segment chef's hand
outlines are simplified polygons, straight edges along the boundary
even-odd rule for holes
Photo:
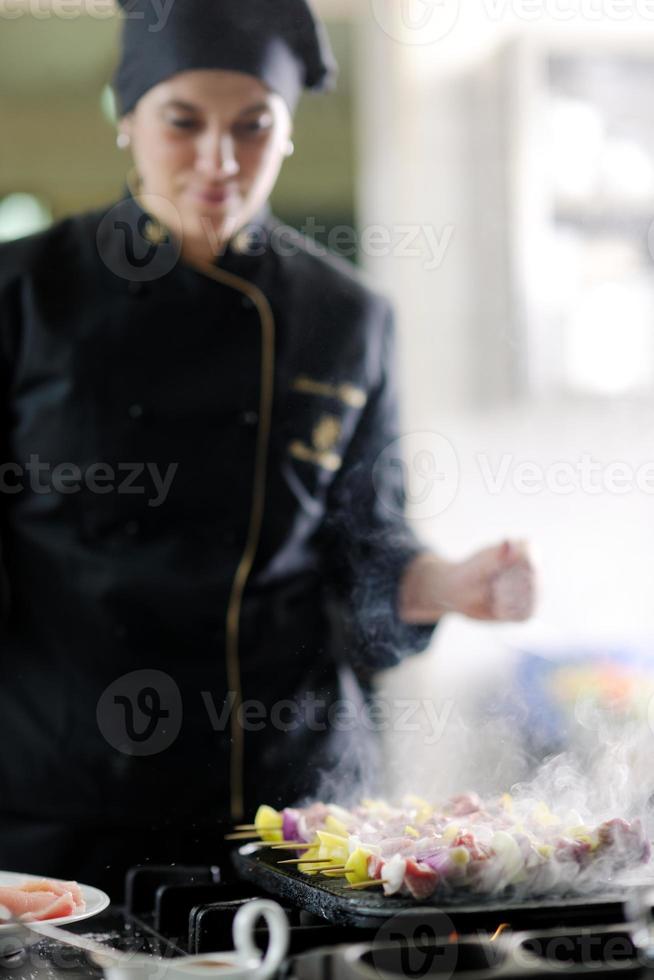
[[[400,616],[405,623],[426,624],[434,622],[447,612],[456,612],[476,620],[515,622],[526,621],[534,611],[536,596],[536,581],[535,570],[525,543],[506,541],[499,545],[485,549],[460,562],[449,562],[431,553],[425,553],[415,558],[406,571],[400,587]]]

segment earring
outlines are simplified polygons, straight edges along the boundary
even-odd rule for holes
[[[130,135],[124,132],[119,132],[116,139],[116,144],[119,150],[123,150],[127,149],[131,145],[131,140]]]
[[[293,141],[289,140],[286,146],[285,151],[285,156],[290,157],[294,154],[295,150],[295,146]]]
[[[162,222],[148,214],[148,218],[143,235],[151,244],[160,245],[170,241],[170,235],[168,230]],[[142,180],[136,168],[132,166],[126,174],[125,181],[128,189],[133,198],[138,201],[140,195],[142,191]]]

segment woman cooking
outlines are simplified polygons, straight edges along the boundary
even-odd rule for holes
[[[173,5],[163,26],[149,3],[128,4],[115,89],[120,116],[118,142],[133,158],[129,196],[109,208],[64,220],[44,233],[0,247],[0,388],[4,417],[1,513],[3,626],[0,695],[0,868],[83,880],[117,891],[125,867],[144,860],[215,861],[221,823],[251,814],[259,802],[289,804],[315,791],[318,772],[333,772],[354,737],[329,711],[338,703],[358,703],[361,682],[426,646],[439,616],[450,610],[486,620],[525,619],[533,604],[533,574],[524,549],[508,542],[454,564],[429,553],[405,527],[398,467],[372,467],[397,434],[392,315],[386,300],[368,290],[344,262],[314,256],[301,238],[275,220],[266,205],[291,144],[293,111],[303,90],[328,88],[335,70],[325,35],[303,0],[187,0]]]

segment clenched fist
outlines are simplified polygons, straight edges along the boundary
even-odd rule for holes
[[[462,562],[449,562],[431,553],[420,555],[412,562],[405,573],[400,590],[400,615],[405,622],[414,624],[434,622],[447,612],[456,612],[477,620],[515,622],[525,621],[533,614],[536,598],[535,570],[524,542],[505,542],[499,545],[481,550]]]

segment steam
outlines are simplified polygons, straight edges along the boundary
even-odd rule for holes
[[[455,653],[459,671],[432,670],[431,665],[444,645],[440,642],[435,653],[408,659],[395,679],[391,672],[371,696],[386,704],[389,723],[372,736],[365,726],[340,740],[333,762],[325,768],[315,798],[351,809],[366,796],[378,796],[398,806],[407,794],[415,794],[438,806],[457,794],[472,792],[489,801],[508,793],[516,820],[528,823],[534,811],[545,808],[553,817],[560,837],[582,825],[592,832],[608,820],[640,821],[648,840],[654,835],[654,733],[648,719],[636,720],[579,698],[575,720],[566,731],[552,730],[552,719],[539,718],[525,695],[514,683],[516,662],[502,649],[493,657]],[[343,494],[344,512],[339,515],[340,541],[350,540],[347,581],[356,583],[349,598],[356,612],[359,643],[343,644],[343,661],[360,680],[369,681],[377,670],[396,666],[415,643],[416,634],[393,622],[388,610],[395,604],[394,584],[398,580],[391,556],[403,553],[402,533],[381,520],[379,536],[371,531],[370,515],[360,513],[361,501],[353,494],[348,506],[347,491]],[[620,864],[637,864],[638,841],[617,832],[605,860],[600,853],[571,881],[542,880],[541,885],[550,894],[571,884],[575,891],[589,892],[613,882]],[[437,740],[433,740],[434,718],[447,718]],[[387,764],[381,766],[377,747],[381,740]],[[415,708],[407,724],[406,704],[413,701]],[[551,833],[543,826],[543,841]]]
[[[480,673],[479,682],[474,688],[467,673],[432,686],[432,699],[438,710],[449,700],[453,706],[438,743],[428,744],[429,720],[422,698],[417,698],[410,731],[397,724],[400,712],[393,687],[382,685],[380,696],[387,700],[394,721],[382,735],[391,764],[380,768],[378,756],[373,763],[369,745],[351,743],[347,752],[355,754],[358,772],[368,773],[362,782],[348,768],[347,759],[323,779],[317,799],[351,808],[365,796],[380,796],[398,807],[409,793],[417,795],[437,805],[460,793],[475,792],[485,801],[492,801],[509,792],[515,824],[529,826],[543,842],[569,836],[574,828],[587,828],[591,833],[606,822],[620,818],[632,825],[634,835],[619,824],[609,850],[597,853],[589,863],[555,863],[547,874],[512,886],[512,894],[518,898],[531,894],[586,895],[614,889],[629,882],[653,883],[654,863],[641,863],[640,821],[647,841],[654,837],[654,734],[646,718],[637,719],[581,699],[577,701],[574,723],[559,734],[562,750],[542,756],[538,738],[526,737],[530,730],[538,734],[533,709],[517,690],[509,690],[514,664],[506,658]],[[405,689],[424,694],[425,662],[418,658],[404,670]],[[556,826],[534,824],[533,815],[539,811],[553,814]],[[470,829],[489,839],[494,827],[482,819]],[[505,883],[498,878],[497,893]]]

